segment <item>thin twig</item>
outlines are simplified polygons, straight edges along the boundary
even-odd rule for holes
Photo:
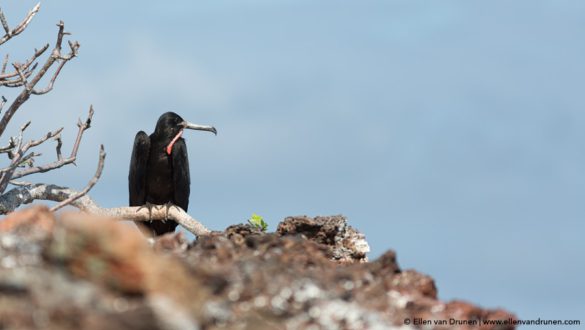
[[[0,153],[7,153],[12,152],[12,150],[16,147],[16,143],[14,139],[14,138],[11,137],[9,140],[9,144],[8,145],[4,147],[0,147]]]
[[[55,139],[57,143],[56,148],[57,160],[62,162],[63,158],[61,150],[62,145],[61,134],[59,134],[53,139]]]
[[[13,63],[13,66],[18,65],[21,72],[19,72],[16,70],[13,72],[0,75],[0,85],[3,85],[7,87],[16,87],[18,83],[22,81],[22,76],[28,78],[32,74],[33,70],[37,68],[37,62],[31,67],[29,69],[30,63],[26,62],[28,63],[23,64]],[[12,80],[9,79],[15,77],[19,77]]]
[[[40,90],[32,89],[32,94],[36,95],[40,95],[45,94],[53,90],[54,83],[62,69],[66,63],[66,61],[62,60],[53,75],[50,81],[46,87]]]
[[[15,70],[19,77],[19,79],[12,83],[6,85],[9,86],[7,85],[13,86],[11,85],[20,86],[24,86],[27,92],[31,92],[32,90],[27,81],[27,76],[22,72],[21,67],[19,64],[13,63],[13,66]]]
[[[24,156],[18,158],[17,161],[13,162],[10,166],[3,169],[0,169],[0,174],[2,174],[7,173],[12,171],[16,168],[20,166],[27,161],[37,156],[39,156],[40,155],[34,152],[31,152]]]
[[[0,112],[1,112],[5,104],[6,104],[7,100],[4,96],[1,96],[0,101]]]
[[[20,152],[21,154],[27,151],[28,149],[29,148],[25,149],[22,148],[22,144],[24,139],[24,133],[26,129],[30,126],[31,122],[32,121],[29,121],[27,122],[21,126],[18,137],[18,148],[17,152]]]
[[[22,153],[18,153],[12,158],[12,162],[9,166],[5,168],[0,170],[0,192],[4,192],[7,186],[9,181],[10,181],[15,170],[25,162],[30,160],[35,157],[39,155],[33,152],[23,156]]]
[[[37,166],[14,172],[11,179],[16,179],[36,173],[42,173],[59,168],[65,165],[73,163],[76,161],[78,150],[85,130],[90,128],[94,111],[92,106],[90,106],[89,114],[84,123],[79,120],[78,125],[79,129],[71,154],[68,158],[63,158],[61,155],[61,147],[59,144],[60,138],[58,139],[57,152],[57,161],[48,164]],[[50,136],[46,136],[45,140],[59,135],[61,133],[62,127],[60,130],[56,131]]]
[[[25,76],[30,76],[33,70],[37,67],[37,63],[34,62],[47,50],[50,44],[47,44],[39,50],[35,49],[33,56],[24,63],[21,67],[25,72]],[[6,68],[8,61],[8,54],[7,54],[4,61],[2,71],[0,75],[0,84],[5,85],[11,83],[7,79],[15,77],[18,75],[18,72],[6,73]],[[15,83],[13,80],[12,83]]]
[[[94,112],[93,105],[90,105],[88,116],[85,121],[86,122],[81,122],[80,118],[79,120],[78,118],[78,123],[77,125],[79,129],[70,157],[71,158],[76,157],[81,141],[84,131],[90,128]]]
[[[10,28],[2,10],[0,8],[0,20],[3,27],[5,31],[5,34],[10,34]]]
[[[12,36],[18,35],[19,34],[23,31],[24,31],[36,13],[39,11],[40,7],[40,3],[38,3],[28,14],[25,18],[12,32]]]
[[[76,162],[77,154],[83,134],[90,126],[94,112],[93,107],[90,106],[89,114],[85,122],[83,124],[80,119],[77,125],[78,125],[79,129],[70,157],[64,159],[61,154],[61,142],[60,135],[63,129],[64,128],[49,133],[39,140],[30,141],[28,147],[33,147],[42,143],[51,138],[57,138],[57,161],[43,165],[37,166],[32,166],[28,168],[14,172],[10,178],[12,180],[36,173],[42,173],[59,168],[65,165]],[[0,190],[2,187],[2,179],[0,179]]]
[[[0,45],[4,43],[13,37],[19,34],[24,31],[40,8],[40,3],[38,3],[27,15],[21,23],[13,29],[11,31],[2,11],[0,9],[0,20],[6,33],[0,40]]]
[[[35,48],[35,52],[32,57],[27,60],[24,64],[20,65],[21,66],[21,70],[25,70],[25,74],[28,78],[37,65],[38,64],[33,62],[44,53],[47,49],[49,45],[50,44],[46,44],[41,50],[36,50]],[[5,73],[5,67],[3,67],[4,71],[0,75],[0,81],[2,80],[6,80],[10,78],[16,77],[18,74],[16,71],[11,73]],[[7,55],[6,60],[9,59]],[[34,63],[34,65],[30,66]]]
[[[56,136],[60,135],[64,128],[62,127],[52,132],[49,132],[44,136],[37,140],[32,140],[27,143],[23,149],[26,150],[31,149],[29,148],[35,147]]]
[[[12,138],[10,140],[10,144],[14,144],[16,151],[12,150],[8,151],[9,153],[9,157],[11,160],[11,164],[7,167],[0,170],[0,192],[2,192],[6,189],[8,182],[16,168],[20,166],[23,162],[35,156],[35,154],[31,153],[25,156],[23,156],[28,149],[22,148],[23,135],[25,130],[27,129],[31,122],[29,121],[21,126],[19,135],[16,141]]]
[[[13,142],[15,151],[8,151],[12,161],[10,165],[0,171],[0,193],[4,192],[10,180],[17,179],[25,175],[18,175],[19,173],[26,172],[33,172],[28,174],[37,173],[30,170],[38,168],[31,165],[30,168],[15,172],[16,170],[22,163],[40,155],[41,154],[33,153],[26,155],[28,156],[23,156],[30,148],[35,147],[43,143],[49,139],[61,133],[63,127],[53,132],[49,132],[44,136],[37,140],[32,140],[23,145],[22,144],[24,132],[30,124],[30,121],[21,127],[17,143],[11,138],[11,144]]]
[[[31,167],[34,162],[34,157],[37,157],[42,155],[40,153],[32,152],[22,157],[16,165],[16,167],[22,167],[26,166],[27,161]]]
[[[23,170],[15,171],[11,178],[12,179],[18,179],[22,177],[37,173],[44,173],[64,166],[70,164],[74,163],[76,159],[74,158],[67,158],[60,161],[51,162],[47,164],[31,167]]]
[[[74,42],[68,41],[70,48],[70,53],[64,56],[60,54],[56,55],[59,60],[61,61],[59,65],[55,71],[48,85],[44,89],[40,90],[32,90],[32,94],[37,95],[41,95],[50,92],[53,88],[55,82],[65,64],[74,57],[76,56],[80,45],[77,41]],[[68,34],[70,33],[64,32],[62,34]]]
[[[1,74],[4,74],[6,70],[7,65],[9,57],[9,54],[6,54],[2,65],[2,69]]]
[[[104,146],[102,144],[100,147],[98,166],[95,174],[84,189],[80,192],[74,194],[61,202],[50,209],[51,211],[55,211],[74,202],[75,201],[88,193],[98,181],[102,173],[105,161],[106,154],[104,150]]]
[[[9,182],[12,185],[22,187],[32,186],[33,184],[34,183],[23,181],[17,181],[13,180]]]
[[[70,49],[70,53],[66,55],[60,55],[59,58],[60,60],[67,61],[71,60],[73,57],[77,56],[80,45],[78,41],[73,42],[69,40],[68,42]],[[68,34],[70,33],[66,33],[64,34]]]

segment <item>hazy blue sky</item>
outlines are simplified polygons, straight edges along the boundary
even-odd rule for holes
[[[54,40],[57,20],[62,19],[81,45],[79,57],[67,65],[51,94],[30,100],[13,119],[12,133],[28,118],[34,119],[29,134],[38,134],[63,125],[65,149],[71,148],[77,117],[84,116],[90,103],[95,107],[94,127],[86,134],[77,168],[68,168],[37,179],[81,188],[94,172],[100,142],[109,153],[103,178],[90,195],[103,206],[110,207],[127,204],[127,173],[133,138],[138,130],[152,131],[159,115],[171,109],[192,122],[216,125],[219,136],[195,132],[186,133],[190,154],[192,181],[190,213],[215,230],[246,220],[253,211],[266,217],[273,229],[284,216],[343,214],[369,238],[373,259],[389,248],[396,250],[402,267],[413,268],[435,277],[441,299],[466,299],[487,307],[505,307],[523,318],[576,319],[584,320],[585,234],[585,1],[358,1],[214,1],[198,2],[46,1],[27,32],[0,49],[21,60],[35,48]],[[36,2],[28,1],[2,1],[10,23],[17,23]],[[47,162],[53,159],[53,145],[45,153]],[[10,100],[12,92],[1,90]]]

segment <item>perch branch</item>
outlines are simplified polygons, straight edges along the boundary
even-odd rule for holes
[[[151,214],[147,208],[141,207],[133,207],[101,208],[86,194],[69,204],[87,213],[118,218],[122,220],[141,221],[156,221],[173,220],[190,232],[198,236],[209,234],[210,230],[205,227],[202,223],[192,217],[179,207],[172,207],[167,211],[166,205],[160,205],[152,207]],[[15,187],[0,197],[0,214],[5,214],[12,211],[22,204],[27,204],[37,200],[45,200],[61,202],[79,193],[68,188],[49,184],[35,184],[28,186]]]

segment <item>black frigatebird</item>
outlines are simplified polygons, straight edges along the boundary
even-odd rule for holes
[[[187,149],[185,140],[181,137],[184,129],[190,129],[208,131],[217,134],[215,127],[189,123],[173,112],[165,112],[158,120],[154,132],[149,136],[143,131],[139,131],[136,135],[134,142],[129,171],[129,206],[144,206],[149,208],[153,205],[176,205],[187,211],[189,202],[190,188],[190,179]],[[176,221],[146,221],[142,224],[155,236],[174,231],[177,225]]]

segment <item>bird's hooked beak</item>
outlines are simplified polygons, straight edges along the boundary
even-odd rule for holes
[[[208,131],[214,133],[216,136],[217,134],[217,130],[212,126],[201,125],[195,124],[185,121],[183,121],[180,125],[184,128],[189,129],[205,131]]]
[[[207,131],[211,132],[217,135],[217,130],[212,126],[201,125],[190,123],[186,121],[184,121],[178,125],[182,127],[182,128],[172,140],[166,147],[165,149],[167,154],[171,156],[172,150],[172,149],[177,140],[181,137],[184,129],[189,129]]]

